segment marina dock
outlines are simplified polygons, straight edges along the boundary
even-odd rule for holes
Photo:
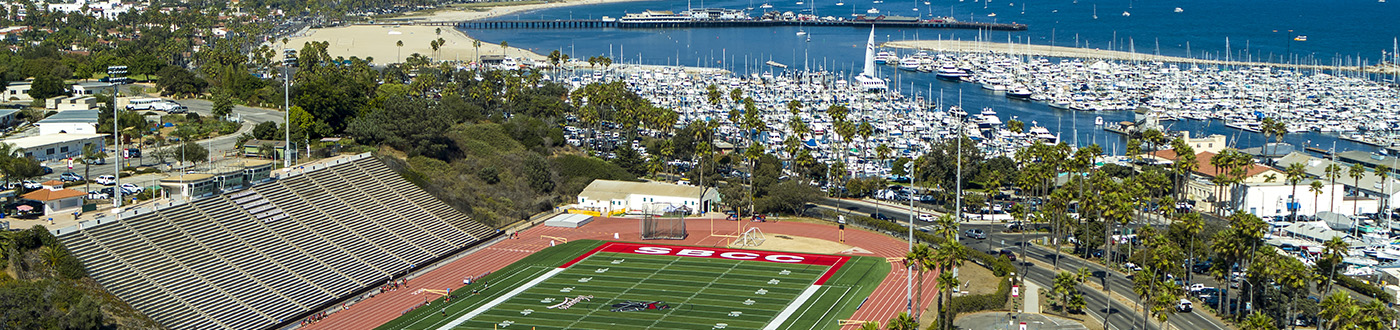
[[[895,41],[884,43],[881,47],[923,50],[946,53],[992,53],[1019,56],[1035,56],[1131,61],[1185,63],[1212,65],[1223,65],[1245,67],[1268,67],[1298,69],[1354,71],[1363,69],[1369,73],[1393,74],[1397,72],[1396,66],[1385,64],[1366,67],[1294,64],[1262,62],[1231,61],[1199,59],[1186,57],[1168,56],[1123,51],[1044,45],[952,40],[914,40],[912,41]]]

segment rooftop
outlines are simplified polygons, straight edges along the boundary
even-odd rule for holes
[[[173,176],[161,179],[159,180],[163,183],[176,183],[191,182],[195,182],[209,179],[215,176],[211,174],[196,173],[198,174],[186,174],[177,176]]]
[[[85,134],[63,133],[61,134],[52,134],[3,140],[2,142],[12,144],[17,148],[21,149],[25,149],[65,142],[79,141],[91,139],[100,139],[106,136],[99,134]]]
[[[606,180],[594,180],[578,195],[595,200],[606,200],[623,199],[630,195],[636,194],[657,196],[690,197],[700,198],[701,192],[700,187],[659,182],[637,182]]]
[[[21,196],[21,198],[30,200],[45,201],[44,202],[62,199],[78,197],[87,195],[84,192],[72,189],[61,189],[55,190],[43,189],[39,189]]]
[[[36,125],[41,125],[49,123],[98,123],[98,110],[70,110],[68,111],[62,111],[37,122]]]

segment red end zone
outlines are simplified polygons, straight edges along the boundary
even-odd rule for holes
[[[558,267],[566,268],[598,252],[628,253],[654,255],[670,255],[703,258],[716,258],[720,259],[762,261],[766,262],[796,264],[830,266],[828,270],[815,281],[814,285],[821,285],[841,267],[850,257],[844,256],[767,251],[704,247],[678,246],[616,242],[608,242]]]

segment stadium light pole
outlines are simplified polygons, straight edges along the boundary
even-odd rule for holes
[[[284,62],[284,106],[285,110],[284,115],[284,153],[283,157],[284,163],[284,168],[291,168],[290,152],[291,150],[290,143],[290,128],[291,130],[290,115],[289,88],[290,84],[290,68]]]
[[[109,108],[113,113],[113,135],[114,139],[113,143],[114,149],[114,187],[113,208],[119,213],[123,197],[120,180],[121,160],[122,160],[120,146],[118,111],[116,107],[116,99],[119,92],[119,85],[113,83],[113,93]]]

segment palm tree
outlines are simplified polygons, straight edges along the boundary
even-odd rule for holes
[[[1066,271],[1062,271],[1055,276],[1053,284],[1053,289],[1054,295],[1061,307],[1062,315],[1067,316],[1069,311],[1069,302],[1071,297],[1078,294],[1078,290],[1077,286],[1079,282],[1076,275]]]
[[[508,42],[506,41],[502,41],[500,44],[500,45],[502,49],[502,56],[505,56],[508,48]]]
[[[1324,186],[1321,182],[1315,180],[1310,183],[1309,187],[1309,191],[1315,194],[1314,212],[1317,212],[1318,207],[1320,204],[1319,199],[1320,201],[1320,195],[1323,191]]]
[[[398,40],[396,44],[398,48],[398,55],[399,62],[402,62],[402,55],[401,57],[402,48],[404,44],[402,40]]]
[[[1289,207],[1292,212],[1292,216],[1296,219],[1297,212],[1301,207],[1296,196],[1297,185],[1306,177],[1306,166],[1302,163],[1292,163],[1285,169],[1286,179],[1292,186],[1292,190],[1291,201],[1289,201]]]
[[[1275,324],[1275,320],[1264,314],[1257,311],[1248,316],[1240,326],[1241,330],[1278,330]]]
[[[1338,292],[1330,295],[1323,299],[1319,305],[1320,314],[1320,318],[1328,323],[1328,329],[1344,329],[1349,328],[1354,325],[1361,313],[1360,307],[1356,303],[1354,299],[1348,294],[1344,292]]]
[[[922,298],[924,279],[924,275],[930,268],[926,267],[934,257],[933,252],[927,244],[921,243],[913,246],[912,250],[906,253],[905,262],[907,268],[918,274],[918,289],[916,298],[914,302],[914,307],[915,317],[918,317],[922,311]]]
[[[93,180],[90,176],[90,164],[97,160],[105,158],[109,156],[104,152],[97,149],[95,145],[91,144],[84,146],[84,147],[81,159],[84,165],[84,171],[85,169],[84,178],[86,179],[85,190],[90,190],[90,184]]]
[[[1386,216],[1382,219],[1387,220],[1379,225],[1383,227],[1389,226],[1388,222],[1391,211],[1388,206],[1388,201],[1390,198],[1390,194],[1387,189],[1388,180],[1390,176],[1391,167],[1385,165],[1377,165],[1375,171],[1381,182],[1380,212]]]
[[[866,322],[862,323],[860,328],[858,329],[861,330],[880,330],[880,325],[879,323],[874,321],[869,321],[871,322]]]
[[[1329,184],[1333,186],[1331,197],[1329,197],[1329,212],[1334,212],[1335,202],[1334,202],[1337,198],[1335,190],[1336,190],[1336,180],[1340,178],[1342,170],[1340,166],[1335,163],[1331,163],[1325,169],[1325,177],[1329,180]]]
[[[907,312],[901,312],[899,315],[889,320],[886,326],[886,330],[918,330],[918,321]]]
[[[433,50],[434,54],[434,60],[438,57],[437,53],[439,49],[439,45],[437,40],[431,40],[430,43],[430,48]]]
[[[1366,170],[1365,166],[1359,163],[1351,165],[1348,171],[1348,176],[1354,179],[1355,198],[1354,199],[1354,208],[1353,215],[1359,215],[1359,201],[1362,193],[1360,183],[1359,185],[1359,180],[1365,176]]]
[[[1349,244],[1339,237],[1334,236],[1329,240],[1324,243],[1324,255],[1329,262],[1331,269],[1328,273],[1327,289],[1324,292],[1324,294],[1332,292],[1337,265],[1341,263],[1343,259],[1349,252]]]
[[[480,61],[480,58],[479,49],[481,46],[481,41],[473,39],[472,43],[474,48],[474,56],[476,60],[476,61]],[[590,60],[590,66],[592,63],[591,58]]]

